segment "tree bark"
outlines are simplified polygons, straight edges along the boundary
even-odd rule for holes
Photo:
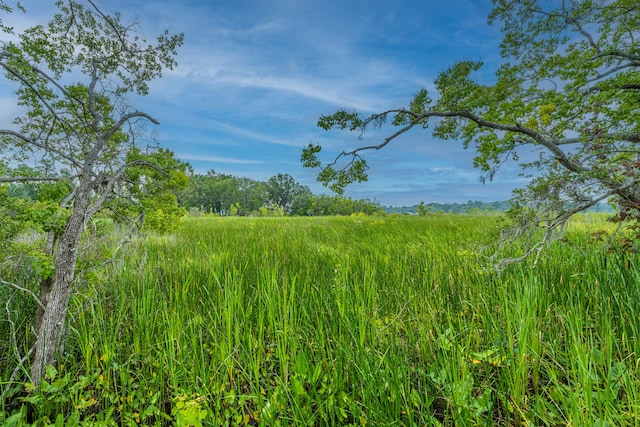
[[[55,362],[57,354],[61,351],[65,336],[65,323],[69,300],[72,292],[80,240],[84,228],[90,191],[90,181],[84,178],[80,183],[77,197],[74,204],[73,211],[60,238],[55,252],[53,285],[46,298],[47,302],[39,327],[31,369],[31,379],[34,385],[39,386],[46,371],[46,366]]]
[[[40,305],[37,307],[35,323],[35,330],[40,331],[45,312],[46,311],[42,308],[47,306],[47,298],[51,290],[53,285],[53,281],[51,277],[42,279],[41,284],[39,299],[42,305]]]
[[[53,284],[53,277],[47,277],[42,280],[41,285],[39,299],[41,303],[37,308],[35,326],[35,330],[39,331],[41,326],[44,315],[44,311],[43,307],[46,307],[47,303],[47,298],[52,288]],[[57,236],[55,231],[50,231],[47,240],[46,246],[44,251],[46,256],[53,256]]]

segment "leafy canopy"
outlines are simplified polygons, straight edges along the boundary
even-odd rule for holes
[[[88,223],[98,212],[109,210],[118,217],[149,217],[149,226],[164,231],[169,230],[184,211],[178,208],[175,191],[186,184],[187,165],[176,159],[171,151],[159,149],[154,141],[143,137],[143,123],[159,124],[152,116],[135,108],[125,97],[129,95],[147,95],[151,81],[162,76],[162,72],[175,66],[176,49],[183,43],[183,34],[171,35],[165,31],[152,43],[141,37],[135,27],[122,24],[118,13],[107,15],[96,6],[93,0],[60,0],[55,3],[58,11],[47,25],[36,25],[13,37],[11,41],[0,41],[0,67],[7,81],[14,84],[17,105],[23,114],[14,120],[13,126],[0,130],[0,187],[0,203],[0,216],[19,219],[34,209],[17,209],[20,205],[6,193],[14,186],[18,193],[35,195],[37,203],[43,203],[54,220],[42,227],[49,232],[43,255],[53,260],[42,279],[40,300],[47,302],[36,322],[36,341],[32,350],[31,378],[37,385],[44,376],[44,368],[53,362],[65,338],[64,326],[69,300],[72,294],[82,237]],[[0,234],[12,239],[19,230],[1,226]],[[0,24],[1,32],[14,34],[10,28]],[[6,11],[6,2],[0,0],[0,8]],[[30,164],[31,168],[21,167],[20,163]]]
[[[106,15],[89,0],[87,7],[77,0],[57,1],[58,12],[47,25],[36,25],[18,35],[18,41],[2,43],[0,63],[8,80],[16,83],[16,99],[26,113],[14,119],[14,129],[0,129],[0,161],[8,165],[23,162],[33,163],[39,174],[27,176],[5,170],[0,178],[1,182],[65,182],[73,191],[64,202],[68,208],[80,192],[90,191],[89,206],[83,207],[91,214],[101,209],[107,199],[115,199],[137,205],[141,209],[149,209],[152,193],[156,202],[177,212],[175,196],[171,197],[172,190],[185,185],[187,166],[177,161],[168,150],[159,150],[154,142],[141,140],[142,122],[158,123],[153,117],[130,106],[125,99],[126,94],[146,95],[149,89],[149,82],[162,76],[163,70],[175,67],[176,50],[183,42],[183,35],[170,35],[166,31],[158,37],[156,43],[149,43],[135,31],[135,27],[122,24],[118,13]],[[142,174],[146,183],[146,194],[142,196],[140,184]],[[59,172],[64,168],[68,173],[62,176]]]
[[[351,182],[367,180],[366,151],[381,149],[413,127],[431,128],[435,137],[459,141],[475,151],[474,165],[481,170],[483,179],[491,179],[505,160],[519,161],[519,150],[535,148],[540,154],[535,160],[521,164],[523,173],[531,178],[530,185],[513,194],[517,201],[539,212],[546,212],[550,229],[558,227],[573,214],[608,199],[615,200],[621,211],[620,219],[639,221],[640,215],[640,6],[636,0],[517,1],[511,0],[495,0],[488,23],[501,26],[504,37],[500,46],[504,63],[497,71],[493,84],[482,84],[476,76],[483,65],[481,61],[459,61],[438,75],[435,81],[436,95],[430,95],[426,89],[419,90],[407,107],[388,110],[371,116],[344,110],[320,117],[317,125],[326,130],[339,129],[362,133],[370,126],[384,126],[388,117],[396,130],[378,144],[341,152],[325,165],[319,158],[322,147],[311,144],[303,152],[301,160],[305,166],[319,168],[318,180],[339,193]]]

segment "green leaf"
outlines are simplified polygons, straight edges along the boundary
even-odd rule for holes
[[[298,396],[302,396],[307,394],[303,384],[296,376],[292,376],[291,379],[291,383],[293,387],[294,391]]]

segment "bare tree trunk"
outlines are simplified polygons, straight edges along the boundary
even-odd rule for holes
[[[35,385],[39,385],[45,373],[46,366],[55,362],[55,358],[61,349],[64,343],[66,312],[67,314],[68,303],[71,293],[71,284],[61,283],[56,281],[49,296],[47,306],[43,316],[38,337],[36,342],[33,362],[31,368],[31,377],[32,381]]]
[[[41,303],[37,308],[35,326],[35,331],[40,331],[40,329],[44,315],[44,311],[43,307],[46,307],[47,303],[47,299],[48,295],[52,288],[53,284],[53,277],[47,277],[42,280],[41,285],[39,298]],[[50,231],[47,238],[47,242],[45,248],[45,255],[52,256],[54,252],[55,243],[57,238],[56,231]]]
[[[35,385],[39,385],[45,373],[46,366],[55,362],[56,355],[60,352],[64,343],[66,315],[74,281],[80,239],[84,228],[86,207],[88,202],[88,189],[85,189],[76,201],[73,212],[68,220],[64,231],[61,236],[55,252],[53,285],[46,298],[47,302],[39,327],[31,369],[31,380]]]
[[[39,299],[42,305],[38,306],[36,311],[35,328],[36,331],[40,331],[45,312],[46,311],[42,308],[47,306],[47,298],[52,288],[53,284],[53,278],[50,277],[42,279],[41,283]]]

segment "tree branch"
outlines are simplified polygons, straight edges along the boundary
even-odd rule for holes
[[[66,181],[74,179],[79,177],[79,175],[75,175],[67,177],[33,177],[27,176],[5,177],[0,177],[0,182],[6,182],[10,183],[15,182],[55,182]]]
[[[574,27],[576,31],[582,35],[587,41],[592,48],[599,54],[601,53],[600,47],[596,44],[591,34],[584,30],[577,19],[573,18],[564,8],[564,3],[563,6],[563,13],[557,13],[549,12],[539,9],[532,10],[532,12],[540,14],[545,16],[549,18],[558,18],[563,19],[566,24],[569,24]]]
[[[136,112],[129,113],[122,116],[120,118],[110,129],[103,134],[103,138],[106,140],[108,139],[116,132],[127,122],[132,119],[137,117],[146,119],[150,121],[154,124],[158,125],[161,123],[155,119],[151,116],[144,112],[134,111]]]
[[[122,47],[125,51],[129,51],[127,41],[125,37],[126,33],[126,27],[118,26],[109,16],[105,15],[97,5],[91,0],[86,0],[93,8],[96,14],[100,16],[111,28],[119,40]]]
[[[12,287],[16,289],[24,292],[30,295],[43,310],[47,309],[34,292],[30,290],[20,286],[6,281],[0,278],[0,283]]]
[[[617,50],[609,50],[611,51],[603,52],[599,52],[598,58],[606,57],[610,56],[623,58],[633,62],[635,63],[635,66],[638,66],[638,62],[640,62],[640,56],[631,54],[630,53]]]
[[[608,139],[620,141],[625,141],[637,143],[640,143],[640,133],[615,133],[613,134],[604,134],[594,135],[589,137],[573,138],[568,138],[560,140],[554,141],[554,144],[559,145],[566,145],[586,142],[590,142],[599,140],[604,139]]]
[[[620,71],[626,68],[640,67],[640,62],[628,62],[630,63],[623,64],[613,68],[601,72],[592,78],[586,80],[587,84],[590,83],[596,82],[610,75]],[[593,90],[597,90],[597,86],[586,91],[588,92]]]
[[[12,136],[21,140],[26,143],[35,147],[43,150],[43,151],[52,153],[62,158],[70,164],[78,168],[82,166],[76,159],[72,157],[67,155],[56,149],[52,148],[46,144],[39,143],[34,139],[15,131],[6,129],[0,129],[0,135],[7,135]]]
[[[97,77],[95,63],[94,63],[91,70],[91,82],[87,88],[88,96],[89,112],[92,118],[91,127],[94,132],[98,133],[99,129],[100,115],[96,112],[95,99],[95,87],[97,83],[98,79]]]
[[[30,91],[35,94],[38,99],[55,118],[65,124],[67,128],[71,130],[73,133],[77,133],[73,126],[67,123],[62,117],[51,105],[34,85],[30,82],[18,71],[5,62],[0,62],[0,66],[4,68],[15,78],[21,83],[28,87]],[[32,71],[41,76],[57,88],[62,93],[64,97],[70,99],[82,106],[82,102],[70,95],[68,91],[58,82],[46,73],[37,67],[27,62],[27,66],[31,68]]]
[[[404,109],[392,109],[379,114],[375,114],[364,120],[361,129],[364,129],[369,123],[378,122],[389,114],[396,114],[401,113],[413,117],[409,124],[400,129],[390,136],[385,138],[381,144],[359,147],[351,151],[341,153],[338,158],[351,155],[356,156],[359,152],[369,150],[378,150],[384,147],[397,137],[432,117],[443,118],[460,118],[472,121],[479,126],[499,131],[510,132],[527,136],[544,147],[551,152],[558,161],[566,168],[574,172],[585,172],[589,169],[575,163],[570,160],[565,152],[558,147],[562,144],[568,144],[567,140],[548,140],[541,134],[532,129],[519,124],[513,125],[509,125],[486,120],[480,116],[465,110],[448,112],[434,111],[430,111],[420,114]]]
[[[91,205],[87,207],[85,217],[90,218],[101,209],[105,201],[107,200],[122,176],[126,171],[129,168],[136,165],[142,165],[147,166],[163,174],[168,175],[165,171],[156,164],[142,160],[135,160],[120,167],[119,169],[109,176],[105,177],[106,181],[104,188]]]
[[[39,90],[32,85],[20,72],[16,70],[7,63],[1,60],[0,64],[9,74],[15,78],[22,84],[23,84],[31,90],[51,113],[55,115],[55,110],[49,103],[42,95]],[[37,69],[29,64],[29,65],[35,72]]]

